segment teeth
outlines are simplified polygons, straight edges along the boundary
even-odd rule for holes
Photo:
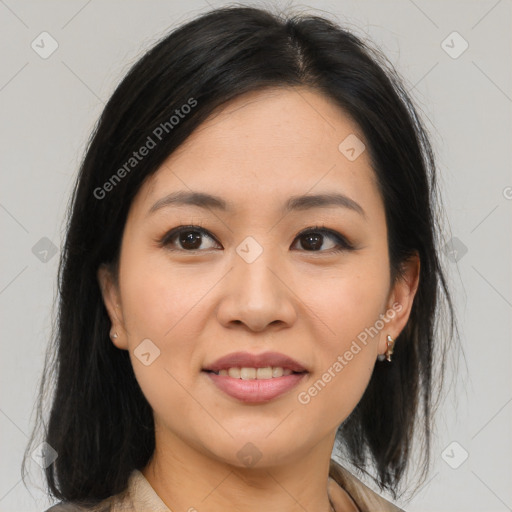
[[[286,376],[292,374],[292,370],[279,367],[251,368],[245,367],[241,368],[233,367],[227,370],[225,369],[215,372],[216,374],[246,380],[252,380],[256,379],[261,380],[270,379],[276,377]]]

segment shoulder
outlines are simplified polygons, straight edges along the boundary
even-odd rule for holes
[[[384,498],[371,489],[346,469],[331,458],[329,476],[348,493],[361,512],[405,512],[405,511]]]
[[[163,510],[168,511],[159,499],[155,492],[150,486],[140,471],[134,469],[131,473],[126,486],[124,490],[105,499],[94,505],[89,506],[72,502],[65,502],[61,501],[44,512],[123,512]]]
[[[111,500],[109,499],[102,502],[95,506],[88,507],[79,505],[71,502],[60,502],[54,505],[44,512],[113,512],[113,509],[111,507]]]
[[[62,501],[54,505],[44,512],[118,512],[132,510],[131,503],[126,500],[126,492],[123,492],[116,495],[106,498],[94,505],[86,505],[73,502],[68,502]]]
[[[48,509],[44,512],[88,512],[92,510],[90,507],[84,507],[73,503],[67,502],[59,502]]]

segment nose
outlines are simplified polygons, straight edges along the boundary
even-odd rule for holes
[[[262,254],[254,261],[249,263],[236,254],[232,269],[225,278],[220,303],[217,310],[217,319],[227,328],[242,324],[248,329],[255,332],[260,332],[272,326],[276,326],[280,329],[291,326],[296,321],[297,313],[295,305],[296,297],[289,279],[282,267],[276,261],[276,255],[265,249]]]

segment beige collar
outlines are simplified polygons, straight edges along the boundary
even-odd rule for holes
[[[333,478],[329,477],[328,482],[328,493],[336,512],[360,512],[360,510],[349,494],[336,482]]]

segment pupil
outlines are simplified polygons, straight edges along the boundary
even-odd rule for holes
[[[305,237],[308,241],[312,240],[316,240],[317,243],[313,242],[313,247],[309,247],[312,248],[314,250],[318,250],[321,248],[321,239],[322,235],[309,234]],[[317,242],[319,242],[320,240],[320,243]]]
[[[195,249],[199,248],[198,247],[196,243],[196,245],[193,244],[198,241],[199,241],[199,247],[200,245],[200,241],[201,235],[196,232],[186,232],[185,236],[182,237],[180,241],[182,244],[184,248]]]

